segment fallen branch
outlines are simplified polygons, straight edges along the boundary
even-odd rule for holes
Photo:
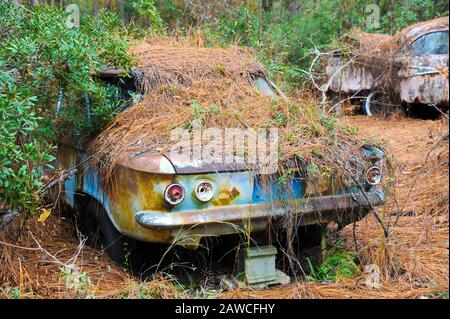
[[[433,103],[429,105],[433,106],[432,107],[440,113],[442,117],[448,120],[449,118],[448,114],[444,113],[440,108],[436,106],[437,105]],[[447,135],[448,137],[448,134]]]
[[[309,76],[311,82],[316,89],[321,92],[322,96],[321,104],[324,105],[327,98],[326,94],[329,89],[334,78],[341,73],[342,70],[353,63],[353,58],[348,61],[338,68],[336,71],[328,80],[324,85],[320,85],[316,82],[314,77],[315,73],[314,70],[315,64],[319,62],[322,57],[329,57],[334,55],[339,52],[343,51],[342,49],[338,49],[326,52],[321,52],[317,47],[314,42],[310,40],[314,47],[314,51],[315,57],[311,63],[308,71],[301,70]]]
[[[383,222],[376,209],[372,204],[367,196],[367,195],[360,183],[352,176],[353,181],[355,182],[359,190],[363,195],[370,209],[370,211],[374,216],[377,221],[380,225],[383,231],[385,239],[389,237],[389,233]]]
[[[71,177],[75,175],[78,171],[78,169],[76,168],[74,168],[67,171],[65,171],[59,176],[54,178],[49,182],[41,188],[40,192],[42,193],[49,189],[57,184],[60,184],[64,182]]]

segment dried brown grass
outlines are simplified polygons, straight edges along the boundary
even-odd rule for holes
[[[167,153],[178,141],[169,140],[172,130],[182,128],[192,128],[198,125],[203,129],[213,127],[221,129],[228,128],[255,129],[273,127],[278,128],[279,144],[279,171],[284,173],[287,169],[300,171],[299,162],[318,167],[319,178],[324,178],[326,173],[348,179],[350,174],[358,179],[357,165],[366,161],[361,148],[367,141],[353,134],[349,128],[324,115],[314,99],[297,100],[281,97],[271,97],[259,91],[250,81],[256,77],[265,75],[264,69],[254,59],[249,51],[238,47],[220,48],[203,48],[182,46],[178,47],[141,43],[130,50],[135,54],[138,67],[134,71],[138,88],[146,95],[142,101],[119,114],[107,128],[96,137],[89,149],[93,159],[92,164],[99,169],[104,181],[108,182],[118,164],[123,158],[146,152]],[[338,180],[342,185],[349,180]]]
[[[402,46],[395,41],[395,37],[382,34],[376,34],[363,32],[358,29],[354,29],[346,35],[340,41],[343,48],[342,57],[347,57],[344,59],[352,59],[352,64],[348,67],[355,67],[364,70],[373,76],[373,80],[372,87],[372,91],[383,92],[388,101],[394,101],[398,93],[394,82],[398,71],[402,64],[402,60],[399,56]]]
[[[186,87],[191,85],[197,81],[207,79],[214,79],[219,82],[224,78],[240,82],[250,76],[265,75],[265,71],[259,62],[254,60],[250,49],[240,47],[232,46],[228,48],[207,48],[191,46],[177,46],[165,44],[158,44],[143,42],[130,47],[129,52],[134,56],[134,60],[137,66],[134,70],[134,75],[138,74],[138,92],[145,94],[163,85],[182,86]]]
[[[76,259],[72,258],[79,252],[80,244],[73,224],[59,216],[51,216],[43,223],[36,220],[27,220],[17,219],[10,225],[6,231],[0,234],[0,298],[11,298],[8,292],[10,288],[17,288],[21,298],[160,298],[166,299],[185,296],[179,290],[177,282],[168,275],[158,274],[153,279],[142,281],[127,272],[109,260],[106,251],[97,250],[87,246],[82,246],[81,252]],[[74,267],[76,271],[75,275],[85,276],[90,281],[81,281],[79,286],[68,286],[64,266]]]
[[[392,195],[387,204],[378,211],[383,215],[383,220],[390,230],[389,238],[385,238],[376,220],[370,215],[356,224],[357,245],[363,271],[365,265],[376,264],[381,270],[381,287],[377,289],[370,289],[365,285],[366,274],[352,279],[344,279],[334,283],[299,282],[283,287],[277,287],[263,291],[245,291],[239,289],[225,292],[222,296],[226,298],[386,298],[439,298],[449,294],[449,230],[448,226],[449,214],[449,183],[448,154],[448,120],[425,121],[400,118],[385,120],[361,117],[352,117],[344,120],[358,127],[363,133],[380,138],[389,145],[389,151],[393,152],[399,165]],[[355,251],[351,224],[341,232],[348,250]],[[398,217],[392,213],[404,212]],[[409,196],[411,188],[413,193]]]

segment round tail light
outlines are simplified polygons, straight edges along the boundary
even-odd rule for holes
[[[370,168],[369,168],[366,173],[366,181],[371,185],[376,185],[380,183],[382,178],[381,169],[378,167],[374,166]]]
[[[198,200],[202,202],[207,202],[211,200],[213,198],[214,194],[214,188],[212,184],[209,182],[205,181],[198,184],[195,190],[195,195]]]
[[[166,201],[170,204],[172,205],[176,205],[180,203],[184,199],[185,195],[185,191],[184,187],[180,184],[171,184],[166,188],[164,196]]]

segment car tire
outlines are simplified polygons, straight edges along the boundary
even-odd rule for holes
[[[375,95],[380,94],[377,92],[370,92],[363,103],[363,110],[365,115],[368,116],[378,115],[382,113],[382,108],[378,106],[375,100]]]
[[[321,244],[323,228],[327,226],[325,225],[315,224],[317,225],[300,226],[298,230],[298,240],[301,246],[305,248],[311,248],[315,246],[317,246]]]
[[[91,244],[95,247],[101,249],[105,249],[112,260],[116,263],[123,266],[127,266],[131,255],[132,241],[127,237],[119,232],[115,227],[103,207],[95,200],[91,200],[86,209],[86,215],[85,222],[88,233],[88,237]]]

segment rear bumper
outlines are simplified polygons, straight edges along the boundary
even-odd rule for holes
[[[365,194],[357,193],[309,198],[305,198],[279,203],[264,203],[248,205],[222,206],[199,210],[169,213],[165,213],[146,211],[139,211],[135,216],[137,223],[141,226],[148,229],[179,229],[185,227],[207,226],[208,225],[226,223],[241,223],[249,220],[254,221],[272,218],[281,218],[284,216],[292,214],[299,218],[304,225],[320,222],[343,221],[354,220],[357,215],[351,214],[357,212],[367,212],[370,206],[376,206],[384,204],[385,200],[385,193],[381,190],[376,190]],[[362,218],[364,216],[360,216],[355,219]]]

